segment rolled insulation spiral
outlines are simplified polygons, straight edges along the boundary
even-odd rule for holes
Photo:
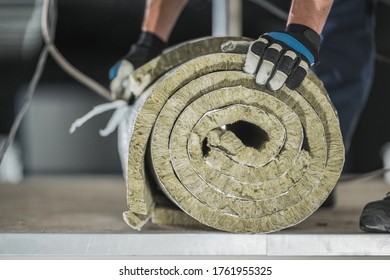
[[[198,223],[223,231],[256,233],[277,231],[299,223],[313,213],[327,197],[338,181],[344,161],[344,149],[337,114],[321,82],[311,72],[298,89],[292,91],[285,87],[276,93],[255,84],[253,76],[242,71],[246,55],[220,52],[220,45],[232,38],[206,38],[185,43],[174,48],[135,71],[129,78],[132,86],[138,92],[142,92],[134,105],[133,115],[125,130],[130,135],[127,172],[127,193],[128,211],[124,212],[124,219],[131,227],[139,229],[154,213],[158,213],[161,193],[182,210],[180,216],[189,216]],[[175,224],[176,214],[169,213],[164,224]]]

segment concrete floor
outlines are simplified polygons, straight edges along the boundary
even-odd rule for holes
[[[38,254],[60,254],[83,255],[87,254],[146,255],[191,255],[195,254],[208,255],[272,255],[276,256],[293,255],[390,255],[390,243],[386,234],[367,234],[359,230],[358,222],[362,207],[369,201],[381,199],[390,188],[380,179],[342,183],[336,188],[336,206],[330,209],[320,209],[302,223],[277,233],[269,234],[236,234],[167,227],[148,224],[139,232],[128,227],[122,219],[122,212],[127,209],[125,199],[126,191],[121,177],[105,176],[55,176],[53,177],[29,177],[19,185],[0,184],[0,255]]]

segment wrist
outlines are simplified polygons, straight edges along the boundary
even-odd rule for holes
[[[319,52],[321,41],[320,35],[314,30],[311,28],[305,25],[301,24],[289,24],[286,28],[286,32],[301,42],[311,53],[314,57],[314,64],[318,63],[319,57]]]
[[[288,24],[286,28],[286,32],[296,34],[302,36],[312,44],[315,48],[319,49],[321,41],[320,36],[316,31],[309,27],[305,25],[299,24]]]
[[[129,52],[122,58],[132,63],[135,69],[141,66],[157,56],[160,55],[163,50],[166,46],[165,42],[164,42],[158,37],[154,34],[149,32],[142,32],[137,42],[131,46]]]
[[[137,40],[137,45],[143,46],[152,49],[154,49],[162,51],[166,46],[166,42],[165,42],[159,37],[155,34],[150,32],[144,31],[140,34],[138,41]]]

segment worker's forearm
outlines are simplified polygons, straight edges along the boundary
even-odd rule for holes
[[[333,2],[333,0],[292,0],[289,17],[287,24],[302,24],[308,26],[319,34],[321,33]]]
[[[188,1],[189,0],[147,0],[146,6],[142,28],[143,31],[150,32],[156,35],[165,42],[167,42],[174,26],[181,12]]]

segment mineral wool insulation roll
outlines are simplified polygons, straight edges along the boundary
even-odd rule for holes
[[[175,224],[180,219],[192,221],[220,230],[232,232],[272,232],[297,224],[313,213],[327,197],[338,181],[344,161],[344,149],[337,114],[321,82],[311,73],[295,91],[284,87],[276,93],[255,84],[253,76],[242,72],[246,55],[221,53],[221,44],[232,38],[206,38],[184,43],[174,48],[135,71],[130,78],[134,89],[141,90],[146,88],[134,104],[134,112],[126,132],[130,134],[127,177],[127,192],[128,210],[124,214],[124,219],[131,227],[139,229],[153,215],[165,211],[165,224]],[[161,193],[177,206],[177,211],[160,205]]]

